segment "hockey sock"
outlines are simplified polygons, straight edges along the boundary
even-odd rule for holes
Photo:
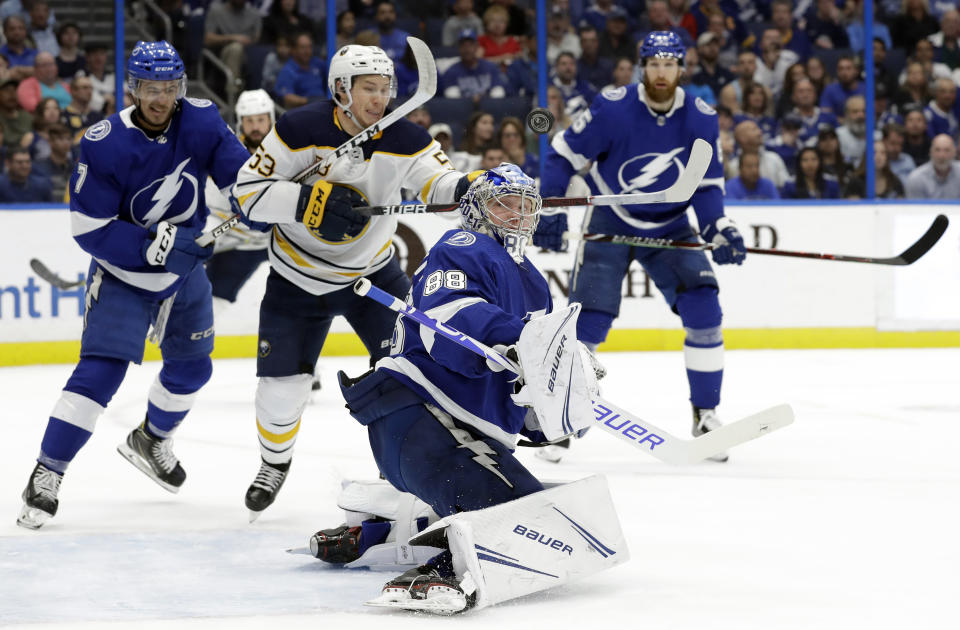
[[[198,391],[209,379],[212,372],[212,364],[208,356],[185,359],[177,359],[165,360],[161,371],[151,388],[148,397],[147,419],[146,428],[150,434],[161,439],[166,439],[170,436],[192,407]]]
[[[715,287],[699,287],[689,291],[679,294],[676,306],[685,327],[684,356],[689,385],[691,394],[690,399],[694,406],[705,409],[713,409],[719,405],[724,363],[724,353],[721,323],[722,315],[717,297],[717,293]]]
[[[290,462],[300,426],[301,416],[309,398],[312,378],[311,374],[299,374],[294,376],[280,377],[261,377],[258,386],[255,405],[257,416],[257,427],[262,459],[273,466]]]

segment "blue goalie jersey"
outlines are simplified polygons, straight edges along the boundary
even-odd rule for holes
[[[702,227],[723,215],[723,190],[724,182],[716,111],[699,98],[692,99],[678,87],[673,107],[665,113],[655,113],[646,105],[644,88],[640,83],[606,90],[594,100],[590,108],[575,119],[571,127],[554,137],[544,163],[541,192],[544,197],[563,196],[571,176],[593,162],[585,178],[594,194],[606,195],[661,191],[674,184],[688,161],[694,141],[700,137],[715,147],[712,160],[700,186],[689,202],[678,204],[621,205],[593,208],[593,212],[611,212],[638,233],[648,236],[657,236],[667,232],[683,218],[686,210],[691,204]]]
[[[415,274],[409,300],[415,307],[441,323],[445,323],[489,346],[513,344],[517,341],[525,323],[530,317],[550,312],[552,304],[547,282],[527,258],[519,266],[493,237],[473,232],[452,230],[443,235]],[[378,361],[377,368],[384,369],[413,390],[457,419],[512,448],[524,423],[526,408],[515,405],[510,397],[514,375],[508,372],[492,372],[483,358],[401,315],[397,320],[391,356]]]
[[[209,213],[204,198],[205,183],[209,174],[220,189],[229,189],[249,154],[220,116],[216,107],[207,100],[186,98],[181,100],[167,129],[155,138],[150,138],[132,122],[133,106],[125,109],[90,127],[84,134],[76,167],[70,181],[70,216],[74,238],[106,271],[146,295],[161,298],[174,293],[183,279],[159,266],[148,266],[141,252],[149,237],[149,228],[164,220],[190,230],[201,230]]]

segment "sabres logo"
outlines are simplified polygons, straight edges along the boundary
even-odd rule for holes
[[[663,153],[649,153],[634,157],[623,163],[618,172],[618,181],[622,194],[637,192],[657,191],[665,189],[672,185],[683,172],[684,164],[678,156],[684,151],[684,147],[678,147]]]
[[[272,349],[271,343],[267,340],[261,339],[258,344],[258,355],[260,358],[264,358],[268,356]]]

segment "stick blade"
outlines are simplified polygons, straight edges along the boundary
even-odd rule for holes
[[[434,56],[428,45],[421,40],[415,37],[408,37],[407,42],[413,53],[417,66],[419,82],[416,97],[425,102],[435,95],[437,88],[437,74]]]
[[[713,157],[713,148],[710,143],[698,137],[694,142],[685,170],[676,183],[665,191],[665,202],[674,202],[678,203],[688,201],[700,185],[709,167]]]
[[[897,264],[904,265],[910,265],[928,252],[939,240],[945,232],[949,224],[948,218],[944,215],[940,214],[935,219],[925,234],[906,250],[896,258]]]
[[[697,462],[744,443],[764,436],[793,423],[795,414],[789,404],[782,404],[767,409],[709,432],[694,439],[690,442],[696,445],[696,449],[690,449],[691,463]]]

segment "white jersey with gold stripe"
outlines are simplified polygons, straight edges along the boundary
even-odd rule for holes
[[[343,288],[383,267],[393,255],[392,239],[398,222],[395,216],[373,216],[359,233],[335,242],[322,239],[317,231],[296,221],[295,216],[303,185],[309,186],[318,179],[349,187],[360,193],[369,205],[388,205],[401,203],[401,188],[419,191],[418,197],[425,203],[451,202],[462,173],[455,171],[437,142],[421,127],[406,120],[398,121],[359,148],[334,162],[302,185],[289,180],[349,140],[351,136],[341,128],[333,102],[323,101],[292,110],[281,117],[253,156],[239,172],[235,192],[244,213],[253,221],[274,223],[269,251],[270,264],[285,278],[310,293],[320,295]]]

